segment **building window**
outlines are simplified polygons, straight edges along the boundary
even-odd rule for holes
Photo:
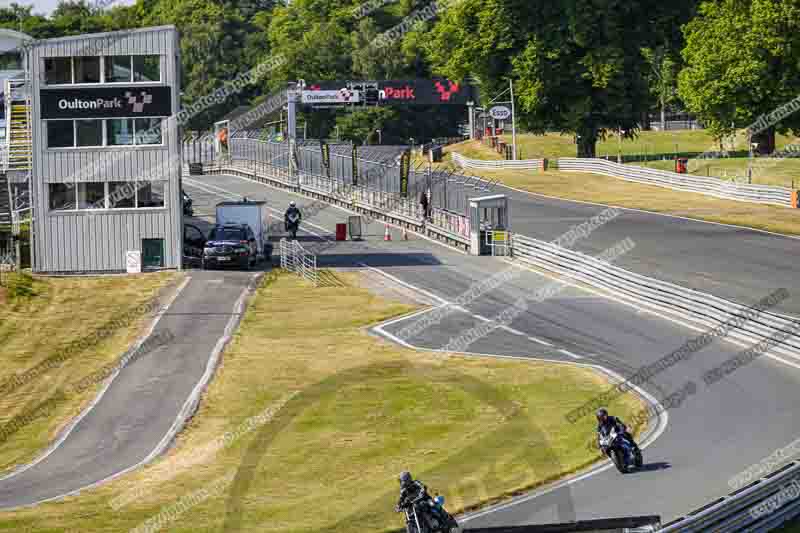
[[[89,182],[48,184],[49,196],[49,207],[51,211],[102,210],[148,208],[162,208],[166,206],[165,197],[166,181],[130,181],[128,182]]]
[[[47,120],[47,130],[48,148],[88,148],[92,147],[146,145],[163,145],[162,118],[145,118],[143,119],[110,119],[106,120],[94,119],[59,120]]]
[[[73,79],[72,74],[72,62],[71,58],[47,58],[44,60],[45,64],[45,83],[49,85],[60,84],[71,84]]]
[[[161,80],[160,56],[154,55],[135,55],[133,58],[133,82],[160,82]]]
[[[105,82],[109,83],[118,82],[131,82],[132,80],[131,56],[128,55],[124,56],[105,56]]]
[[[76,192],[74,184],[69,184],[57,183],[55,184],[49,184],[49,206],[50,210],[74,210],[76,207]]]
[[[70,120],[51,120],[47,122],[48,148],[55,148],[74,147],[74,121]]]
[[[102,124],[102,120],[76,120],[76,131],[77,147],[98,147],[103,146]]]
[[[113,55],[107,56],[56,57],[44,59],[45,84],[49,85],[70,84],[133,83],[157,83],[161,81],[161,59],[159,55]],[[20,63],[19,55],[0,54],[0,70],[11,69],[3,67],[4,63],[13,66]]]
[[[165,187],[164,182],[154,182],[140,182],[140,186],[137,193],[137,206],[140,208],[150,208],[163,207],[165,206],[164,197]]]
[[[136,193],[139,186],[138,182],[130,181],[132,182],[108,182],[108,200],[107,204],[109,209],[115,209],[136,208]]]
[[[134,119],[112,119],[107,121],[107,146],[115,146],[134,145]]]
[[[74,83],[101,83],[100,62],[100,57],[76,57],[74,60]]]
[[[82,210],[95,209],[105,209],[105,183],[99,182],[86,182],[77,184],[78,196],[78,209]]]
[[[162,119],[158,118],[144,118],[135,120],[135,143],[138,145],[157,145],[162,144],[163,140],[161,127],[162,123]]]

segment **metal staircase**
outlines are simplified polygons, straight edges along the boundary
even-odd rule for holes
[[[7,80],[6,93],[6,101],[8,122],[7,131],[7,168],[11,171],[30,171],[32,167],[32,141],[30,96],[26,79],[13,79]]]
[[[0,224],[11,223],[14,235],[19,233],[21,223],[32,218],[30,191],[32,172],[32,125],[30,93],[27,72],[24,78],[8,79],[5,83],[5,97],[7,124],[4,153],[3,167],[0,171],[5,173],[0,181],[0,196],[5,197],[0,203]],[[7,218],[3,215],[7,213]]]

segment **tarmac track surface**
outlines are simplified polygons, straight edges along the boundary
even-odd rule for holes
[[[696,392],[686,398],[680,407],[669,412],[667,428],[645,448],[645,468],[640,472],[623,476],[605,466],[587,473],[569,485],[568,493],[577,515],[560,517],[551,499],[543,497],[547,488],[521,499],[466,517],[469,527],[512,525],[655,514],[667,521],[729,492],[728,479],[800,436],[800,419],[792,414],[800,405],[800,395],[795,394],[800,380],[800,362],[796,367],[763,357],[709,387],[704,384],[702,374],[734,356],[743,348],[720,339],[679,364],[655,376],[644,388],[660,400],[694,381]],[[584,364],[595,364],[624,375],[665,356],[702,332],[683,327],[647,312],[576,287],[567,287],[555,297],[531,306],[506,328],[496,329],[470,346],[470,353],[540,358]],[[499,259],[470,257],[425,240],[398,241],[399,233],[393,230],[393,242],[380,241],[384,226],[372,224],[366,242],[325,243],[320,249],[319,265],[356,268],[373,267],[409,286],[419,288],[441,304],[452,302],[474,284],[510,267]],[[403,342],[423,348],[438,349],[467,330],[497,316],[523,294],[533,294],[537,288],[555,281],[538,273],[524,270],[512,281],[451,312],[442,322]],[[305,211],[314,201],[241,178],[222,176],[193,177],[185,184],[190,195],[214,202],[243,195],[267,200],[277,213],[282,211],[291,198]],[[516,206],[513,211],[516,229],[527,218],[527,224],[552,227],[546,237],[552,238],[603,210],[597,206],[578,213],[568,210],[559,217],[555,208],[548,215],[538,211],[533,216]],[[304,237],[308,247],[318,246],[320,238],[330,238],[336,222],[345,222],[348,212],[332,207],[318,212],[312,219],[315,234]],[[596,233],[576,247],[597,253],[628,235],[604,235],[598,245]],[[391,338],[419,317],[388,324],[377,332]],[[631,215],[635,219],[625,225],[637,230],[635,254],[648,231],[647,223]],[[793,246],[793,241],[752,232],[751,238]],[[577,422],[586,427],[587,440],[593,436],[594,422],[589,416]],[[784,285],[761,280],[764,289],[759,298]],[[728,232],[734,230],[710,224],[707,232]],[[626,256],[618,262],[625,266]]]
[[[468,517],[469,526],[539,523],[657,513],[666,521],[728,492],[728,479],[798,437],[800,421],[794,414],[799,406],[800,369],[764,357],[708,388],[699,376],[736,354],[740,347],[718,340],[689,359],[655,376],[644,388],[659,400],[694,380],[697,392],[669,414],[669,425],[645,448],[645,470],[624,477],[606,468],[595,469],[569,487],[568,493],[576,516],[560,516],[542,492]],[[170,328],[178,339],[153,357],[142,358],[125,368],[100,399],[57,448],[31,468],[0,481],[0,507],[9,508],[55,498],[93,484],[139,464],[165,439],[183,405],[207,369],[209,359],[231,323],[234,304],[253,274],[233,272],[191,272],[192,280],[155,328]],[[469,347],[476,354],[509,355],[597,365],[625,375],[670,353],[700,333],[583,289],[567,286],[561,293],[522,312],[507,328],[495,330]],[[184,185],[195,202],[198,218],[192,222],[208,224],[216,202],[244,197],[267,200],[279,220],[290,198],[296,200],[303,211],[316,213],[303,222],[303,242],[320,252],[320,266],[355,268],[373,267],[403,283],[432,294],[439,303],[452,301],[475,283],[510,267],[497,259],[469,257],[425,240],[399,241],[400,234],[394,229],[392,242],[382,242],[383,225],[367,224],[364,242],[330,243],[335,223],[345,221],[348,213],[333,207],[313,209],[311,200],[236,177],[206,176],[186,179]],[[403,342],[436,350],[466,330],[496,316],[522,295],[554,280],[525,269],[512,281],[455,310],[440,323]],[[586,212],[540,213],[541,220],[517,207],[514,212],[518,232],[520,221],[558,233],[602,210],[596,207]],[[594,243],[605,227],[582,246],[600,250],[619,240],[605,235],[606,245]],[[391,338],[406,325],[402,321],[389,324],[377,331]],[[580,420],[590,439],[594,429],[591,417]],[[762,279],[765,289],[782,287],[779,279],[774,285]]]

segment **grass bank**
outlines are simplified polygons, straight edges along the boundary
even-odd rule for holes
[[[5,471],[16,465],[27,462],[44,449],[66,422],[78,414],[85,403],[96,394],[102,379],[83,381],[87,376],[103,376],[102,370],[113,365],[137,338],[149,318],[138,311],[150,303],[161,289],[178,277],[174,272],[122,277],[49,278],[10,274],[0,292],[0,471]]]
[[[416,309],[410,305],[386,300],[358,287],[357,274],[336,274],[341,284],[313,289],[296,277],[274,273],[259,288],[197,413],[172,450],[152,465],[102,487],[65,501],[0,515],[0,529],[34,531],[121,531],[156,523],[173,532],[230,531],[299,532],[386,532],[402,528],[402,518],[392,510],[397,491],[396,474],[408,468],[447,497],[449,507],[455,511],[499,498],[579,469],[598,458],[585,444],[593,437],[593,423],[565,424],[564,415],[609,386],[601,376],[584,368],[540,362],[462,357],[441,358],[405,349],[369,335],[367,326]],[[637,398],[626,395],[611,408],[628,419],[641,406]]]
[[[522,190],[555,197],[644,210],[714,222],[738,225],[793,235],[800,235],[800,210],[780,207],[718,199],[706,195],[676,191],[665,188],[635,183],[597,174],[565,172],[554,170],[543,173],[533,170],[514,170],[494,171],[470,170],[469,174],[482,176]],[[489,159],[493,152],[475,140],[446,147],[448,155],[442,165],[453,168],[450,152],[471,153],[470,157]]]

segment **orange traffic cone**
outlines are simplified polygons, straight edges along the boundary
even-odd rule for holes
[[[391,235],[388,226],[389,225],[385,226],[385,231],[384,240],[386,241],[390,241],[392,240]]]

